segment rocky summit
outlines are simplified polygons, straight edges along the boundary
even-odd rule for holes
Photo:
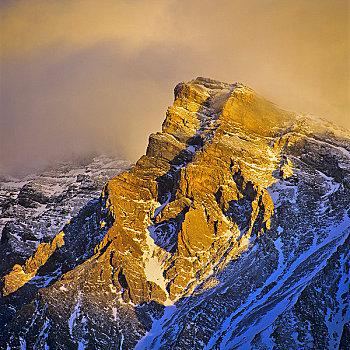
[[[1,347],[11,349],[321,349],[350,349],[350,297],[349,292],[350,244],[350,133],[324,120],[284,111],[240,83],[229,84],[203,78],[176,85],[174,105],[168,108],[161,132],[150,135],[147,151],[130,170],[124,171],[107,182],[98,201],[84,207],[51,239],[37,245],[31,256],[9,268],[2,278],[1,316]],[[30,209],[32,202],[45,203],[45,194],[32,197],[33,187],[27,186],[17,200]]]

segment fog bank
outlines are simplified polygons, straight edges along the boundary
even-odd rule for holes
[[[179,82],[203,76],[228,82],[240,81],[286,109],[318,115],[350,129],[349,82],[349,2],[345,0],[271,0],[219,1],[195,0],[184,1],[128,0],[30,0],[3,0],[0,4],[1,28],[0,75],[0,170],[13,174],[22,174],[39,169],[62,158],[83,156],[96,153],[116,154],[134,161],[144,153],[149,133],[160,130],[167,106],[172,104],[174,86]]]

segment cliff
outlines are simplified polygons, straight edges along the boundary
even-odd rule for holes
[[[12,305],[12,311],[1,311],[7,316],[1,341],[15,349],[24,345],[32,349],[56,348],[141,349],[244,349],[289,348],[322,349],[335,346],[344,350],[349,342],[349,310],[350,154],[349,133],[325,121],[284,111],[240,83],[229,84],[203,78],[176,85],[174,105],[168,108],[161,132],[150,135],[147,151],[129,171],[125,171],[106,183],[98,203],[75,218],[52,241],[39,246],[31,257],[22,266],[17,265],[3,279],[2,309]],[[32,300],[17,298],[29,284],[36,294]],[[49,281],[45,286],[34,284],[39,275]]]

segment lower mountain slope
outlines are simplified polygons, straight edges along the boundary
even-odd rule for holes
[[[350,342],[349,326],[350,204],[350,138],[349,133],[325,121],[284,111],[240,83],[228,84],[204,78],[176,85],[174,105],[168,108],[161,132],[151,135],[146,153],[129,171],[125,171],[106,183],[98,202],[84,208],[53,240],[38,247],[32,256],[21,265],[16,265],[3,279],[1,306],[17,305],[5,323],[1,341],[5,348],[60,349],[251,349],[348,349]],[[40,289],[31,300],[14,302],[29,286],[49,278],[53,281]]]
[[[98,199],[105,182],[117,174],[130,168],[131,164],[127,161],[102,155],[73,161],[67,161],[61,162],[37,174],[29,175],[24,178],[19,179],[7,176],[0,176],[0,277],[4,274],[8,273],[15,263],[22,264],[33,254],[39,243],[48,242],[63,228],[67,221],[76,216],[82,207],[94,199]]]

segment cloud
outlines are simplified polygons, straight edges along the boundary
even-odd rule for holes
[[[149,133],[159,130],[168,105],[172,103],[172,91],[177,82],[189,80],[197,76],[206,76],[229,82],[241,81],[287,109],[320,115],[350,129],[349,90],[349,2],[340,0],[271,0],[225,1],[191,0],[187,1],[95,0],[10,0],[1,2],[0,11],[2,25],[1,38],[1,111],[0,127],[1,137],[0,162],[9,172],[18,173],[33,171],[61,158],[103,152],[115,153],[135,161],[145,150]]]
[[[50,0],[20,0],[18,1],[10,1],[3,8],[1,13],[2,29],[2,50],[1,54],[3,57],[20,56],[34,56],[49,47],[54,45],[54,49],[69,52],[76,51],[90,46],[102,40],[108,40],[117,39],[120,46],[130,50],[142,47],[162,38],[164,31],[162,21],[165,9],[168,5],[168,1],[152,0],[135,1],[117,0],[104,0],[100,1],[90,0],[62,0],[58,1]]]

